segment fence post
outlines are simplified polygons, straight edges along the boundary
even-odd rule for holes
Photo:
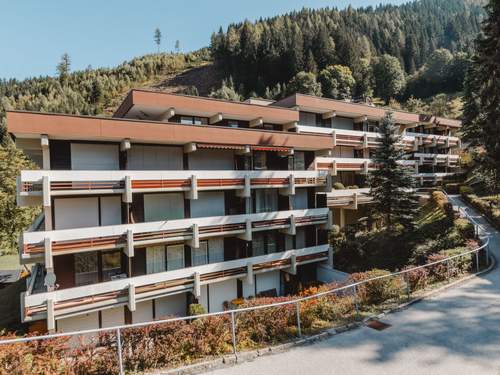
[[[122,346],[121,337],[120,328],[117,328],[116,332],[117,340],[118,359],[119,369],[119,373],[120,375],[124,375],[123,361],[122,354]]]
[[[489,265],[489,239],[486,240],[488,241],[485,247],[486,263],[487,268]]]
[[[405,273],[404,276],[404,278],[406,285],[407,301],[410,301],[410,293],[411,295],[408,273]]]
[[[231,311],[231,319],[232,333],[232,337],[233,351],[236,356],[237,351],[236,344],[236,338],[235,315],[234,311]]]
[[[296,312],[297,324],[297,328],[298,336],[300,337],[302,336],[301,327],[300,310],[300,303],[298,300],[296,303]]]
[[[358,301],[357,289],[356,285],[353,286],[354,292],[354,301],[356,313],[356,320],[359,320],[360,315]]]
[[[479,258],[478,251],[475,252],[476,264],[476,270],[478,274],[479,272]]]
[[[448,282],[452,282],[450,280],[450,261],[448,261],[450,260],[446,261],[447,272],[447,276]]]

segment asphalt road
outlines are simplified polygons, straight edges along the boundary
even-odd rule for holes
[[[332,337],[326,340],[295,348],[283,353],[262,357],[255,360],[209,373],[215,375],[235,374],[242,375],[270,374],[274,375],[345,374],[440,374],[465,375],[488,374],[500,375],[500,267],[492,271],[422,301],[405,310],[389,315],[381,320],[392,325],[383,332],[364,327]],[[500,234],[473,210],[467,209],[481,225],[481,235],[490,234],[490,249],[500,261]],[[465,206],[459,199],[453,198],[456,204]]]

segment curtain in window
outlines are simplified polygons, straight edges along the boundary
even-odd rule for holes
[[[146,248],[146,273],[148,274],[161,272],[165,271],[165,251],[164,246],[155,246]]]
[[[173,245],[167,247],[167,270],[174,270],[184,268],[185,265],[184,260],[184,245]]]
[[[198,249],[192,248],[191,247],[191,252],[192,266],[196,266],[203,265],[208,263],[208,244],[205,240],[204,242],[200,242],[200,246]]]

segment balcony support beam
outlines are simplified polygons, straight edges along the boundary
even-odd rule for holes
[[[44,254],[45,266],[47,270],[53,270],[53,261],[52,246],[52,242],[50,238],[46,237],[44,240]]]
[[[201,281],[200,274],[199,272],[195,272],[193,276],[193,293],[195,298],[198,299],[201,297]]]
[[[200,246],[199,233],[199,229],[198,224],[193,224],[191,228],[192,234],[192,238],[193,239],[189,240],[189,246],[193,248],[198,249]]]
[[[136,310],[136,298],[135,287],[133,283],[130,283],[128,287],[128,309],[132,312]]]
[[[337,143],[336,130],[332,130],[332,146],[335,147],[337,146]]]
[[[284,270],[286,271],[286,272],[290,274],[295,275],[297,274],[297,267],[296,254],[292,254],[290,258],[290,267]]]
[[[344,208],[340,208],[339,211],[339,225],[341,229],[345,227],[345,212]]]
[[[129,257],[134,257],[135,253],[134,250],[134,244],[133,231],[132,229],[128,229],[126,233],[127,241],[125,249],[125,254]]]
[[[338,161],[334,160],[332,162],[331,176],[337,176],[337,162]]]
[[[183,148],[184,153],[188,153],[195,152],[197,150],[197,146],[196,143],[192,142],[185,144]]]
[[[238,197],[247,198],[251,197],[251,180],[249,175],[247,173],[244,178],[244,188],[237,191],[236,194]]]
[[[171,118],[175,116],[175,109],[176,108],[172,107],[168,109],[159,116],[158,121],[167,121]]]
[[[369,161],[365,160],[363,163],[363,174],[368,174],[369,170]]]
[[[43,134],[40,139],[41,143],[42,153],[43,162],[42,169],[45,170],[50,170],[50,157],[49,140],[48,135]]]
[[[219,122],[223,120],[223,114],[221,113],[217,113],[209,118],[209,124],[211,125]]]
[[[262,117],[261,117],[254,119],[249,122],[249,126],[250,128],[262,126],[264,122]]]
[[[245,233],[238,236],[238,238],[242,239],[246,241],[252,241],[252,224],[251,219],[246,219],[245,224]]]
[[[289,220],[290,223],[288,228],[282,231],[286,234],[291,235],[296,235],[296,224],[295,217],[294,215],[290,215]]]
[[[54,300],[49,298],[46,302],[47,306],[47,329],[50,333],[54,333],[56,328],[55,321]]]
[[[190,190],[188,193],[188,199],[195,200],[199,199],[198,198],[198,192],[197,177],[196,175],[192,175],[190,181]]]
[[[53,228],[52,218],[51,195],[51,191],[50,189],[51,185],[49,176],[42,176],[42,183],[43,205],[45,225],[45,230],[52,230]]]
[[[248,262],[247,265],[247,271],[246,280],[247,284],[252,285],[254,284],[254,277],[253,266],[252,262]]]
[[[124,191],[122,195],[122,201],[125,203],[132,203],[132,197],[133,197],[132,193],[132,189],[131,176],[126,175],[124,179]]]
[[[297,123],[298,122],[294,121],[283,125],[283,131],[288,131],[297,127]]]
[[[325,120],[330,119],[336,117],[336,111],[334,110],[332,111],[326,112],[322,114],[322,119]]]
[[[283,189],[279,189],[280,194],[286,196],[295,195],[295,177],[292,173],[288,178],[288,187]]]
[[[127,151],[131,149],[131,144],[130,139],[127,138],[123,140],[122,141],[120,145],[120,151],[125,152],[123,151]]]
[[[368,119],[367,115],[363,115],[353,119],[353,123],[362,123],[368,121]]]

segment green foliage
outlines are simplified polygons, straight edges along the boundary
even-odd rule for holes
[[[467,75],[465,91],[464,124],[463,129],[465,138],[475,145],[479,144],[484,148],[485,154],[481,161],[482,168],[491,170],[494,192],[498,192],[500,188],[500,63],[500,2],[496,0],[490,0],[486,7],[487,18],[482,25],[482,32],[476,40],[476,52],[472,59],[472,63]]]
[[[345,186],[340,182],[337,182],[333,183],[333,189],[337,190],[341,190],[345,189]]]
[[[407,74],[413,74],[420,69],[435,49],[445,48],[455,56],[461,51],[470,52],[472,40],[479,31],[479,24],[484,12],[480,4],[474,1],[460,0],[439,1],[435,0],[423,0],[398,6],[385,5],[355,9],[351,7],[341,10],[330,8],[314,10],[305,8],[300,11],[265,19],[260,19],[254,23],[248,21],[230,24],[225,31],[221,29],[212,35],[210,48],[215,60],[227,74],[233,76],[238,87],[241,83],[245,89],[245,94],[254,91],[263,96],[266,87],[272,88],[278,83],[286,83],[301,71],[317,74],[330,65],[343,65],[350,69],[356,82],[355,95],[361,97],[371,96],[373,85],[370,77],[371,61],[385,54],[391,55],[399,62]],[[398,91],[399,85],[394,85],[390,91]],[[383,91],[384,87],[378,87],[376,91]]]
[[[454,225],[455,227],[463,238],[467,239],[471,239],[475,237],[475,232],[474,227],[472,223],[466,219],[462,218],[461,218],[454,220]]]
[[[386,277],[364,283],[358,286],[357,290],[361,303],[371,305],[378,304],[390,299],[397,297],[402,293],[402,287],[400,278]],[[390,275],[389,271],[377,269],[375,269],[361,273],[355,273],[349,276],[349,282],[352,283],[383,276]]]
[[[391,113],[387,113],[379,129],[381,136],[381,146],[377,148],[373,160],[380,167],[375,170],[370,172],[369,178],[370,194],[373,198],[373,210],[374,214],[382,216],[386,225],[393,228],[397,225],[402,225],[407,228],[412,227],[418,206],[418,200],[413,190],[415,183],[412,173],[408,168],[398,163],[403,157],[404,151],[398,145],[401,137],[397,132],[397,128],[394,123]]]
[[[241,95],[235,89],[233,81],[231,77],[229,77],[229,80],[222,80],[222,85],[219,89],[212,91],[209,96],[213,98],[234,101],[241,101],[242,99]]]
[[[473,189],[469,186],[465,185],[463,185],[459,187],[459,194],[463,196],[464,195],[472,194],[474,193]]]
[[[196,303],[192,303],[194,304],[190,304],[188,310],[188,315],[193,316],[205,314],[206,312],[203,306],[203,305]]]
[[[384,53],[381,57],[377,58],[373,67],[373,72],[375,83],[375,94],[383,99],[387,104],[389,100],[402,92],[405,84],[405,75],[399,60],[395,57]]]
[[[317,96],[321,96],[322,92],[321,83],[317,82],[315,74],[310,72],[305,72],[303,71],[296,74],[289,82],[287,86],[287,94],[290,95],[295,93],[299,93]]]
[[[318,77],[322,90],[324,96],[336,99],[350,99],[352,96],[354,87],[356,83],[349,68],[341,65],[332,65],[328,66],[320,72]]]

